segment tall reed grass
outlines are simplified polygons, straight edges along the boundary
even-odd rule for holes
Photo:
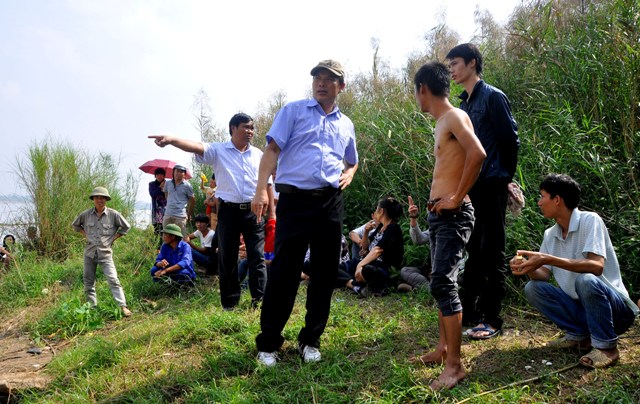
[[[39,230],[43,254],[56,259],[66,259],[73,249],[82,249],[83,241],[71,230],[71,223],[80,212],[93,206],[88,197],[95,186],[105,186],[113,199],[107,205],[119,211],[132,222],[137,191],[137,183],[132,174],[128,174],[123,184],[119,182],[119,160],[105,153],[93,154],[67,143],[47,139],[41,143],[30,145],[26,156],[16,159],[15,169],[24,190],[28,193],[32,207],[30,222],[35,223]]]

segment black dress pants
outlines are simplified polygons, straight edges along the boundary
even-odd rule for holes
[[[497,329],[501,329],[503,321],[500,315],[503,299],[506,293],[506,287],[505,283],[507,271],[505,257],[505,217],[508,193],[507,188],[509,181],[505,179],[489,179],[477,182],[469,193],[475,213],[475,224],[466,248],[468,255],[463,274],[461,296],[463,311],[463,322],[467,325],[475,325],[481,322],[486,323]]]
[[[242,233],[245,242],[249,269],[249,288],[254,303],[262,299],[267,281],[267,272],[264,260],[264,219],[257,223],[256,217],[249,208],[241,209],[233,205],[220,201],[218,211],[217,235],[218,239],[218,262],[221,302],[223,308],[231,309],[237,305],[240,299],[241,293],[240,283],[238,279],[238,258],[240,239]]]
[[[324,195],[317,195],[281,192],[277,208],[277,219],[275,239],[275,255],[270,268],[269,277],[261,311],[261,332],[256,339],[258,351],[275,352],[282,346],[284,339],[282,332],[292,312],[300,282],[300,277],[307,248],[310,248],[310,279],[307,289],[305,325],[298,334],[298,341],[303,344],[319,348],[320,339],[328,320],[332,295],[337,275],[341,249],[341,236],[343,220],[343,197],[340,190]]]

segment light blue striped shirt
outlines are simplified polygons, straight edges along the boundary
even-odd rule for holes
[[[214,171],[217,187],[215,196],[225,201],[233,203],[241,203],[250,202],[254,197],[257,185],[259,165],[263,152],[257,148],[251,145],[243,152],[237,149],[230,140],[225,142],[204,144],[205,148],[202,156],[195,154],[197,162],[211,165]]]
[[[607,229],[601,217],[594,212],[585,212],[575,208],[572,212],[566,238],[562,237],[562,229],[557,223],[545,231],[543,242],[540,248],[540,252],[567,259],[585,259],[589,252],[605,258],[603,273],[599,277],[608,285],[614,289],[634,312],[638,315],[638,307],[629,298],[629,294],[623,283],[618,260]],[[578,299],[575,287],[575,281],[579,273],[566,270],[562,268],[550,265],[545,266],[552,270],[555,279],[561,289],[573,299]]]
[[[278,112],[267,135],[267,142],[275,141],[281,151],[278,162],[276,177],[276,182],[295,186],[301,189],[315,189],[330,186],[338,189],[340,176],[345,166],[343,161],[354,166],[358,161],[354,126],[351,120],[336,107],[332,112],[327,115],[315,99],[307,99],[288,103]]]

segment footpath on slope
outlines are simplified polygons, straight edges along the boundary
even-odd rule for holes
[[[40,389],[45,388],[52,378],[42,371],[65,344],[58,346],[37,344],[21,331],[21,327],[25,322],[26,318],[34,308],[23,310],[15,316],[4,321],[0,328],[0,403],[11,402],[12,398],[16,391],[27,389]]]

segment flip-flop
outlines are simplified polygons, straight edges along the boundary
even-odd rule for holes
[[[612,359],[607,356],[601,351],[597,349],[593,349],[592,351],[585,355],[581,357],[579,363],[583,366],[589,367],[595,369],[600,369],[605,368],[614,364],[619,358]],[[592,361],[588,364],[587,360]]]
[[[465,330],[462,333],[463,336],[470,336],[474,331],[474,329],[473,328],[469,328]]]
[[[469,336],[475,332],[478,331],[483,331],[485,330],[487,326],[483,323],[479,323],[481,324],[475,327],[469,328],[463,331],[462,334],[464,336]]]
[[[493,338],[501,334],[501,330],[499,329],[492,329],[489,325],[483,324],[483,326],[481,327],[474,327],[472,330],[473,333],[480,331],[483,331],[488,333],[487,335],[481,336],[475,336],[472,334],[468,334],[468,338],[475,340],[484,340]]]

